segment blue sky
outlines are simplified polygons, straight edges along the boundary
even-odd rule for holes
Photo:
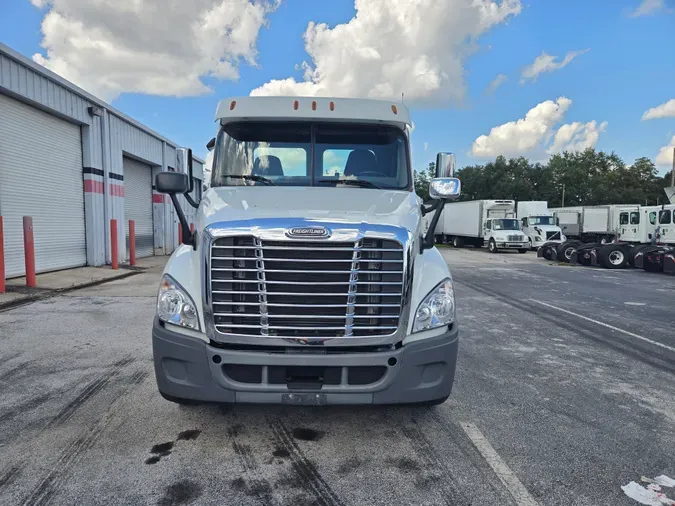
[[[632,16],[643,0],[568,0],[564,2],[507,0],[518,7],[518,11],[480,32],[470,53],[453,32],[453,12],[445,14],[446,29],[430,25],[437,16],[432,10],[419,14],[428,18],[430,36],[422,28],[420,34],[438,39],[426,42],[419,51],[448,65],[453,52],[461,55],[466,92],[461,98],[446,98],[460,88],[461,76],[453,75],[443,88],[429,93],[410,91],[410,105],[415,126],[413,148],[415,169],[424,167],[440,149],[457,152],[459,166],[487,161],[505,145],[511,153],[544,159],[560,127],[565,124],[578,133],[577,141],[594,143],[597,149],[615,151],[629,163],[641,155],[655,160],[660,150],[675,141],[675,113],[643,122],[643,113],[675,98],[675,66],[671,55],[675,44],[675,18],[673,2],[647,0],[655,9],[646,15]],[[179,97],[121,91],[111,102],[117,108],[181,144],[192,147],[197,155],[206,156],[205,144],[215,133],[213,117],[218,100],[227,96],[244,95],[268,82],[292,77],[302,82],[303,70],[295,66],[311,60],[302,37],[309,22],[326,23],[329,30],[339,23],[349,23],[356,13],[353,0],[282,0],[279,6],[266,14],[267,23],[254,38],[257,66],[240,61],[237,81],[206,76],[201,79],[213,91],[200,95],[181,89]],[[67,14],[79,0],[4,0],[0,22],[0,41],[29,57],[41,52],[44,56],[42,21],[51,9]],[[54,42],[53,70],[64,69],[66,79],[97,72],[106,73],[106,68],[92,64],[78,73],[66,64],[75,61],[71,53],[64,56],[65,67],[56,66],[60,48],[58,38],[72,36],[72,26],[49,28],[48,40]],[[544,52],[561,60],[570,52],[581,51],[563,67],[520,84],[522,70]],[[539,112],[559,118],[503,127],[485,140],[484,157],[471,154],[475,139],[490,134],[491,129],[525,117],[529,110],[547,101],[553,101]],[[499,73],[507,77],[493,94],[485,91]],[[417,58],[415,44],[408,44],[399,49],[414,62]],[[546,130],[542,137],[528,143],[532,128]],[[147,19],[150,34],[154,24],[176,20]],[[405,2],[391,0],[384,3],[394,10]],[[554,101],[563,96],[572,101],[564,107]],[[177,22],[174,32],[190,37]],[[98,20],[88,16],[92,23],[106,23],[105,14]],[[126,34],[114,34],[118,45]],[[341,43],[337,34],[328,43]],[[166,70],[181,75],[180,67]],[[593,131],[599,131],[596,142],[592,140]],[[447,0],[459,6],[461,0]]]

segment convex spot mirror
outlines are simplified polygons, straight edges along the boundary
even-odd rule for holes
[[[429,196],[433,199],[456,200],[461,195],[461,183],[458,178],[450,177],[444,178],[435,178],[431,180],[429,187]]]
[[[436,171],[435,178],[431,180],[429,188],[429,194],[431,198],[435,199],[456,200],[460,196],[461,190],[461,183],[458,179],[454,177],[456,166],[456,158],[453,153],[445,152],[439,152],[436,158]]]
[[[161,172],[156,175],[155,183],[156,191],[168,194],[185,194],[189,189],[189,179],[188,174],[176,172]]]

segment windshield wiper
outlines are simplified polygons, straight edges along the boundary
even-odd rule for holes
[[[221,177],[233,178],[240,179],[249,180],[257,182],[261,182],[267,185],[275,185],[274,182],[269,179],[262,176],[254,175],[240,175],[226,174],[222,174]]]
[[[352,179],[321,179],[316,181],[319,183],[330,183],[352,185],[357,186],[365,188],[382,189],[381,187],[371,182],[366,180]]]

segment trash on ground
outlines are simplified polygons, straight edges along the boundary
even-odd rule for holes
[[[661,486],[670,487],[675,487],[675,480],[665,475],[662,475],[655,478],[654,478],[653,482]]]
[[[625,494],[632,499],[646,506],[675,506],[675,502],[667,497],[662,493],[652,490],[647,489],[632,480],[630,483],[621,487]]]

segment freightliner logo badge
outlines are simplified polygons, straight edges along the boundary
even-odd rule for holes
[[[327,228],[323,227],[294,227],[286,231],[286,235],[290,238],[326,238],[330,236],[330,232]]]

